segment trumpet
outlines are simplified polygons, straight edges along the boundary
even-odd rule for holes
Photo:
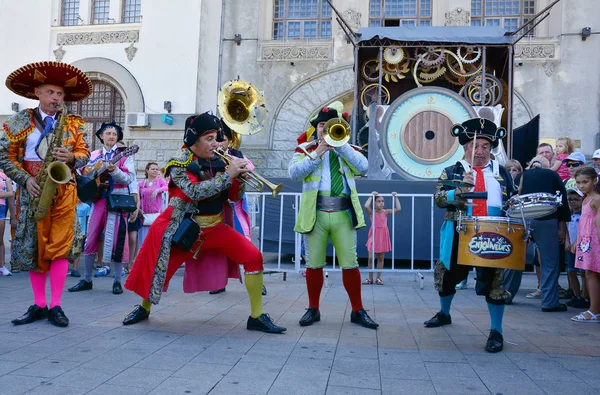
[[[275,198],[281,191],[283,187],[283,184],[275,184],[269,181],[254,171],[249,171],[246,173],[247,178],[240,177],[239,181],[244,183],[250,186],[254,189],[259,192],[263,191],[265,186],[269,188],[272,193],[272,197]],[[223,148],[219,147],[213,151],[216,155],[220,157],[226,164],[230,164],[233,158],[231,155],[226,152]]]
[[[330,146],[335,147],[340,147],[346,144],[350,139],[351,132],[349,123],[342,118],[333,118],[326,122],[323,129],[323,137],[320,139],[305,143],[299,145],[297,148],[304,152],[310,159],[315,160],[316,158],[309,150],[324,141]]]

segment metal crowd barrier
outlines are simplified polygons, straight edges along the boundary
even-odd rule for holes
[[[391,225],[390,231],[391,247],[391,259],[392,265],[391,269],[376,269],[376,254],[372,251],[373,269],[361,268],[361,272],[404,272],[415,273],[415,280],[422,280],[421,272],[432,272],[434,268],[434,236],[436,231],[434,227],[434,214],[435,206],[433,194],[414,194],[400,193],[396,195],[399,199],[403,210],[411,209],[410,256],[410,269],[396,268],[396,225],[395,215],[391,213],[391,219],[388,218],[388,224]],[[279,204],[279,209],[277,261],[275,268],[269,259],[266,260],[265,269],[280,272],[293,272],[297,273],[301,271],[301,251],[302,235],[294,232],[294,253],[291,262],[282,262],[282,244],[284,208],[291,203],[294,214],[294,224],[297,217],[300,204],[301,192],[283,192],[279,194],[280,199],[275,200],[270,197],[270,192],[246,192],[247,200],[253,234],[253,240],[264,254],[265,209],[269,204]],[[428,269],[421,269],[415,268],[415,214],[415,199],[429,199],[430,221],[430,227],[429,260],[430,264]],[[333,250],[333,262],[325,266],[325,271],[338,271],[342,270],[336,265],[335,248]],[[393,211],[394,200],[391,193],[381,193],[385,200],[391,199]],[[364,212],[367,232],[372,223]],[[372,195],[368,193],[359,193],[359,197],[367,197]],[[410,205],[402,203],[409,199]],[[374,229],[373,240],[375,239],[375,229]],[[375,200],[373,199],[373,213]],[[270,227],[276,224],[269,224]]]

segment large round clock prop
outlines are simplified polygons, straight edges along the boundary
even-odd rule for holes
[[[380,143],[385,159],[392,169],[402,176],[409,179],[437,179],[444,168],[462,159],[464,152],[457,139],[451,133],[452,125],[463,122],[477,116],[473,108],[458,94],[448,89],[439,87],[420,87],[409,91],[397,98],[386,111],[383,123],[382,139]]]

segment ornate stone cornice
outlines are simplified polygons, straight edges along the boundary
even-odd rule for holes
[[[461,8],[457,8],[452,11],[445,13],[445,26],[469,26],[471,22],[470,23],[471,16],[470,12]]]
[[[515,60],[533,60],[544,61],[548,59],[559,60],[560,56],[559,57],[560,52],[558,48],[558,44],[554,42],[534,42],[536,41],[528,43],[518,43],[515,47]]]
[[[333,60],[333,45],[332,41],[317,41],[313,42],[301,41],[296,42],[292,41],[262,41],[260,44],[260,61],[298,61]]]
[[[106,31],[84,32],[62,33],[57,34],[56,44],[59,46],[74,45],[102,44],[125,43],[133,43],[139,41],[139,30],[124,30],[122,31]]]

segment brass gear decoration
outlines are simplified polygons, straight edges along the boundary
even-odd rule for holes
[[[377,101],[377,97],[379,93],[379,88],[380,84],[376,83],[367,85],[362,91],[360,98],[362,104],[364,109],[368,108],[371,102]],[[389,90],[385,86],[381,85],[381,89],[382,95],[381,100],[382,104],[389,104],[391,96]]]
[[[383,55],[384,60],[389,64],[396,65],[400,63],[405,57],[405,53],[403,49],[397,46],[390,46],[384,50]]]
[[[373,58],[374,59],[369,59],[364,62],[361,68],[361,72],[363,79],[369,82],[375,82],[379,80],[379,63],[377,59]]]

